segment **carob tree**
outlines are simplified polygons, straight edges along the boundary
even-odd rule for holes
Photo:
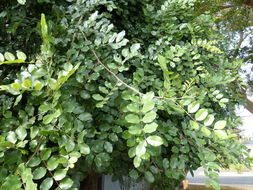
[[[97,189],[98,180],[102,174],[108,174],[119,180],[127,176],[135,181],[146,180],[153,189],[174,189],[185,176],[187,172],[192,172],[202,166],[209,179],[206,184],[219,189],[217,179],[220,168],[228,168],[230,164],[240,163],[249,166],[248,149],[239,143],[233,131],[240,123],[240,119],[235,115],[235,106],[239,100],[230,87],[231,83],[240,87],[243,83],[238,72],[241,65],[240,60],[228,61],[218,47],[223,38],[213,27],[212,17],[207,14],[195,15],[195,4],[197,0],[62,0],[13,1],[1,1],[0,20],[1,25],[0,84],[0,189],[8,190],[63,189]]]

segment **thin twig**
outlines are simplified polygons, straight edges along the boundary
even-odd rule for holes
[[[48,169],[47,165],[43,159],[42,161],[44,165],[47,169],[50,174],[55,182],[59,188],[60,189],[61,189],[59,184],[55,179],[52,172]]]
[[[106,70],[111,74],[112,74],[114,78],[116,78],[117,81],[121,83],[128,88],[141,96],[145,95],[144,94],[140,92],[136,89],[132,87],[123,81],[113,72],[106,66],[105,66],[99,58],[96,52],[94,51],[96,50],[91,49],[92,52],[96,59],[99,64],[103,66],[105,70]],[[83,35],[86,41],[88,41],[87,37],[86,36],[83,32],[82,30],[81,32]]]
[[[40,146],[41,146],[41,141],[40,141],[38,145],[39,146],[37,146],[35,151],[26,163],[26,166],[28,164],[33,157],[37,154],[38,154]],[[39,140],[43,140],[42,139],[42,138],[41,136]]]
[[[142,96],[145,94],[141,92],[129,85],[122,80],[112,71],[100,60],[95,50],[93,49],[91,49],[91,50],[97,61],[100,65],[114,77],[117,81],[125,86],[132,91],[140,95],[141,96]],[[164,100],[172,100],[174,101],[178,99],[182,99],[186,97],[173,98],[169,98],[165,97],[156,96],[153,98]],[[86,41],[88,41],[88,39],[82,30],[81,32],[83,35]]]

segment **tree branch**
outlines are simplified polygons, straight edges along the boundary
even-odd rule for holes
[[[247,95],[246,90],[241,90],[241,94],[246,101],[246,104],[244,106],[247,110],[253,114],[253,102],[252,101],[248,99]]]

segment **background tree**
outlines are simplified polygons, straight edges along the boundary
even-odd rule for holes
[[[249,166],[248,149],[236,141],[237,135],[232,132],[241,121],[235,114],[235,106],[239,101],[237,94],[230,88],[232,82],[239,88],[244,85],[238,71],[242,64],[239,60],[229,61],[215,44],[219,45],[223,41],[223,37],[213,26],[212,16],[208,14],[195,15],[198,0],[147,0],[143,1],[121,0],[87,0],[49,1],[45,0],[31,1],[18,0],[19,4],[14,1],[3,1],[1,11],[2,33],[6,40],[1,43],[0,66],[0,75],[1,79],[0,114],[1,133],[0,140],[0,189],[14,189],[96,189],[97,181],[101,174],[110,174],[116,179],[122,179],[126,176],[138,181],[144,179],[151,184],[154,189],[174,189],[185,176],[187,172],[192,172],[200,167],[204,167],[206,175],[211,178],[206,183],[219,190],[217,179],[220,168],[228,168],[230,164],[241,163]]]
[[[253,17],[253,1],[249,0],[235,0],[231,1],[225,0],[218,0],[216,1],[205,1],[199,2],[199,10],[202,14],[202,12],[209,11],[213,13],[216,25],[221,32],[227,36],[227,42],[230,42],[229,51],[225,51],[230,59],[235,59],[239,58],[243,60],[243,63],[247,65],[251,65],[253,60],[252,53],[252,43],[253,35],[252,31]],[[246,89],[249,89],[248,92],[251,93],[252,83],[252,76],[248,70],[246,76],[248,83],[247,87],[238,90],[238,93],[241,94],[245,101],[245,108],[249,110],[253,114],[253,103],[247,96]]]

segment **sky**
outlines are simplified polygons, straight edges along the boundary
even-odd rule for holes
[[[242,106],[239,106],[236,111],[237,115],[242,117],[241,118],[243,123],[243,125],[239,127],[242,130],[241,134],[245,137],[253,137],[253,114],[251,113],[246,109]],[[248,73],[251,77],[252,76],[251,69],[253,66],[252,64],[247,64],[242,67],[242,70],[245,71],[241,73],[243,78],[247,78],[245,77]],[[249,42],[247,38],[243,43],[241,47],[250,45],[249,44]],[[252,102],[253,100],[253,93],[249,94],[248,92],[248,97]]]
[[[253,137],[253,114],[248,111],[242,106],[240,106],[237,110],[237,115],[241,116],[241,117],[243,124],[243,125],[239,127],[242,131],[242,133],[241,131],[242,136],[247,137]]]

